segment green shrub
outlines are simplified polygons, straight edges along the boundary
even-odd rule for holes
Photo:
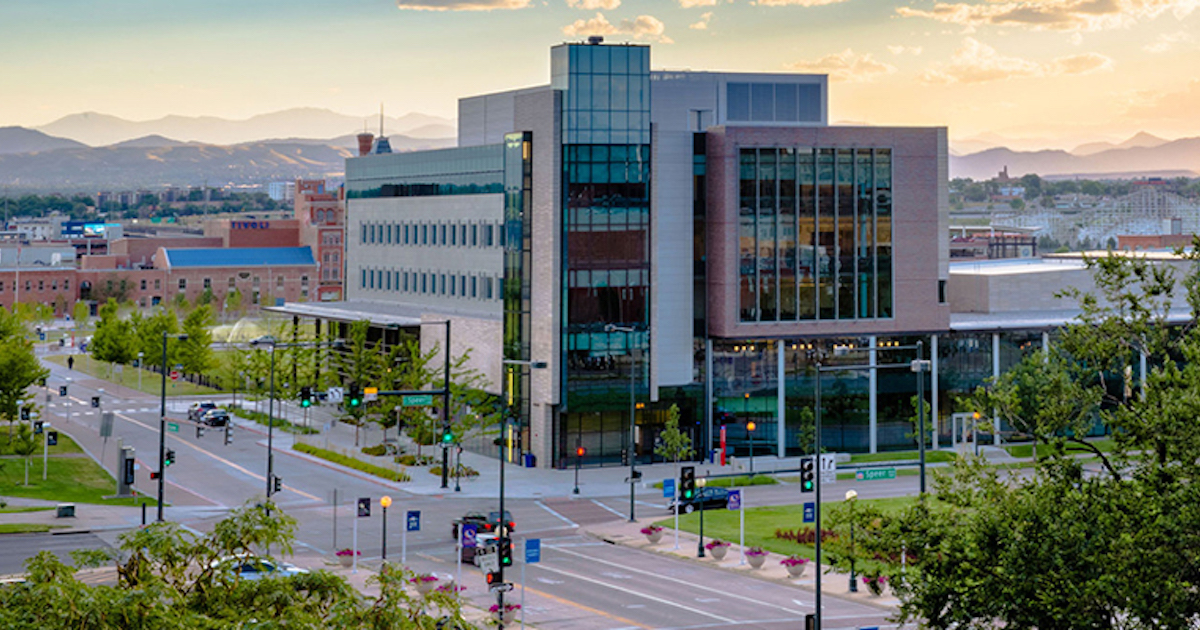
[[[292,446],[295,450],[304,453],[363,472],[386,479],[399,482],[411,481],[411,477],[404,471],[395,471],[379,466],[361,461],[355,458],[305,444],[299,443]]]
[[[457,467],[457,475],[455,473],[456,471],[454,467],[451,468],[450,477],[458,476],[459,478],[476,477],[480,474],[478,471],[466,465],[459,464]],[[432,475],[440,476],[442,471],[441,465],[432,467],[428,470]]]
[[[394,461],[397,463],[408,466],[424,466],[432,464],[436,461],[434,457],[429,455],[425,455],[417,456],[409,454],[397,456]]]
[[[268,426],[269,415],[243,407],[235,407],[231,405],[220,406],[232,415],[251,421],[264,426]],[[303,434],[314,434],[319,432],[314,428],[296,425],[276,416],[270,419],[270,424],[276,428],[290,433]]]
[[[361,448],[361,452],[367,455],[376,456],[381,456],[386,455],[388,450],[386,446],[382,444],[371,446]]]

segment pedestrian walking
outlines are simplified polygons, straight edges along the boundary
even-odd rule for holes
[[[73,371],[74,361],[75,363],[73,356],[69,356],[67,360],[68,369]]]

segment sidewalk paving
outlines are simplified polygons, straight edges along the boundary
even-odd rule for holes
[[[724,560],[716,560],[707,551],[704,560],[697,557],[699,536],[680,530],[679,535],[679,549],[674,548],[674,529],[664,529],[662,539],[656,544],[651,544],[640,531],[644,525],[636,522],[616,521],[584,527],[583,532],[603,541],[691,562],[718,567],[723,570],[784,584],[815,593],[816,580],[813,562],[809,563],[801,577],[792,579],[780,562],[785,556],[773,553],[768,555],[762,567],[756,570],[742,561],[744,548],[735,543],[731,543]],[[881,596],[875,596],[870,593],[859,575],[858,593],[849,593],[849,573],[834,570],[827,565],[822,575],[821,593],[891,611],[898,610],[899,601],[886,586]],[[706,537],[706,542],[713,540]]]

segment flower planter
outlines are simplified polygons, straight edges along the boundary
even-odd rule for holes
[[[713,558],[717,560],[723,560],[725,557],[729,547],[726,545],[713,546],[710,550],[709,550]]]
[[[662,538],[663,534],[662,530],[656,530],[651,533],[645,535],[650,544],[656,544],[660,542]]]
[[[343,555],[337,557],[340,565],[347,568],[351,566],[353,562],[353,556],[349,555]]]
[[[752,568],[757,569],[762,567],[766,559],[766,555],[759,555],[748,555],[746,559],[748,563]]]
[[[801,577],[804,574],[807,564],[793,564],[791,565],[785,565],[790,577],[795,578]]]
[[[419,581],[415,582],[415,587],[417,592],[422,595],[425,595],[433,591],[440,582],[437,580],[431,580],[427,581]]]
[[[504,613],[496,612],[492,613],[493,619],[506,625],[512,624],[516,620],[517,610],[514,609],[503,612]]]

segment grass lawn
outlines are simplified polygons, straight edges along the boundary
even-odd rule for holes
[[[8,507],[0,508],[0,514],[7,513],[26,513],[30,512],[47,511],[55,508],[48,506],[21,506],[19,507]]]
[[[20,459],[0,459],[0,496],[29,498],[68,503],[81,503],[115,505],[138,505],[144,497],[106,500],[102,496],[116,493],[115,479],[88,457],[50,457],[48,463],[48,479],[42,482],[42,460],[40,454],[32,459],[29,468],[29,486],[24,485],[24,461]]]
[[[850,463],[866,463],[896,461],[919,460],[919,451],[913,450],[911,451],[898,451],[861,454],[852,454]],[[952,462],[955,458],[955,454],[949,451],[927,449],[926,454],[926,463]]]
[[[160,374],[128,365],[122,366],[121,373],[117,373],[115,367],[94,360],[89,354],[74,354],[74,369],[95,378],[104,380],[152,395],[159,395],[161,391],[162,378]],[[220,393],[218,390],[182,381],[174,382],[167,380],[167,396],[185,396],[208,395]],[[67,355],[53,355],[45,357],[46,360],[63,366],[67,365]],[[139,382],[138,371],[142,372],[142,387],[138,387]]]
[[[1005,450],[1014,457],[1023,458],[1031,458],[1033,455],[1033,443],[1007,446]],[[1090,443],[1104,453],[1111,452],[1115,447],[1115,442],[1110,437],[1097,440],[1091,440]],[[1090,452],[1077,445],[1067,444],[1066,447],[1068,453],[1085,453]],[[1039,459],[1051,450],[1050,446],[1042,443],[1040,451]]]
[[[46,532],[52,529],[63,529],[69,527],[65,525],[37,524],[27,523],[6,523],[0,525],[0,535],[9,534],[42,533]]]
[[[780,482],[775,478],[761,473],[753,476],[747,475],[741,475],[734,477],[724,477],[708,478],[706,481],[706,486],[731,488],[751,486],[770,485],[775,485]],[[653,487],[660,489],[664,486],[662,482],[656,482]]]
[[[803,523],[803,505],[786,505],[746,509],[745,514],[745,541],[747,546],[761,547],[777,556],[775,563],[787,555],[794,554],[811,559],[815,559],[815,549],[810,545],[803,545],[773,537],[776,530],[795,530],[813,525]],[[737,511],[723,510],[706,510],[704,517],[704,532],[706,541],[716,538],[737,544],[739,540],[739,515]],[[886,514],[900,511],[917,501],[915,496],[860,500],[860,504],[871,504]],[[681,531],[699,534],[699,511],[688,515],[680,514],[679,521]],[[670,531],[674,526],[672,516],[654,523]]]
[[[76,442],[67,435],[60,431],[58,434],[58,445],[48,447],[48,453],[51,457],[61,454],[79,454],[83,452]],[[0,429],[0,455],[11,455],[12,453],[9,443],[9,435],[8,431],[4,429]],[[40,463],[43,447],[43,435],[36,436],[38,447],[36,455]],[[52,425],[51,430],[55,430]]]

